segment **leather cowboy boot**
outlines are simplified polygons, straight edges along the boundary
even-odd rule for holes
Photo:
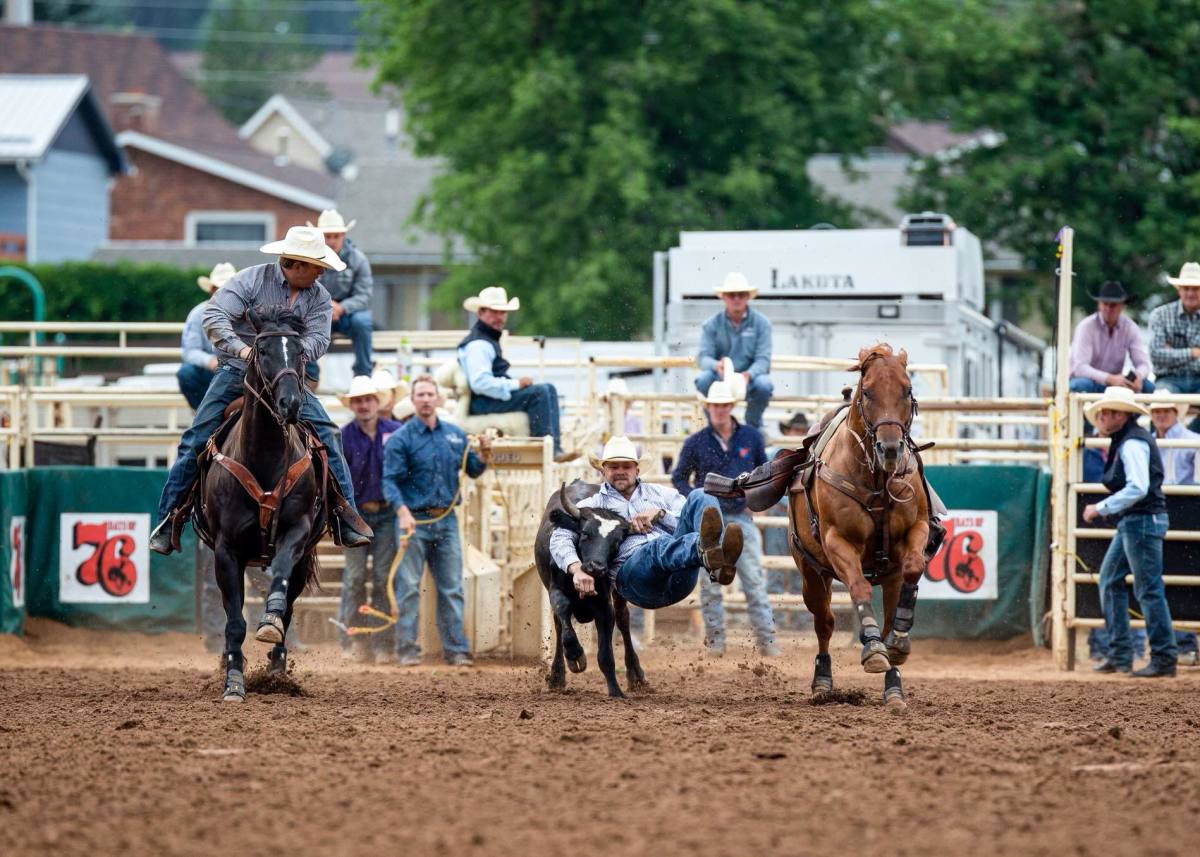
[[[362,519],[354,508],[339,496],[340,505],[332,508],[329,518],[330,528],[334,538],[335,544],[345,547],[360,547],[369,545],[374,536],[372,528]]]
[[[163,518],[151,534],[149,541],[149,549],[162,555],[169,555],[175,551],[172,538],[174,516],[173,514]]]
[[[733,582],[736,572],[736,563],[742,551],[743,543],[743,535],[740,527],[735,524],[725,526],[723,539],[721,532],[722,517],[716,508],[710,507],[703,510],[699,532],[698,551],[703,564],[708,571],[711,580],[722,585],[728,585]]]

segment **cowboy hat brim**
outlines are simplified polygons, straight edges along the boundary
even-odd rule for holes
[[[1130,303],[1133,299],[1132,295],[1126,294],[1120,297],[1106,296],[1094,293],[1088,292],[1089,298],[1095,301],[1126,304]]]
[[[636,464],[640,464],[640,460],[624,456],[615,456],[603,458],[593,455],[588,456],[589,463],[593,468],[599,470],[603,464],[618,461],[628,461]]]
[[[1168,277],[1167,280],[1170,285],[1177,287],[1200,287],[1200,279],[1182,278]]]
[[[368,396],[374,396],[378,401],[382,402],[382,396],[380,391],[377,390],[373,392],[361,392],[356,395],[344,394],[338,394],[337,397],[343,406],[349,408],[351,399],[360,398]]]
[[[1099,410],[1106,409],[1126,412],[1144,416],[1149,416],[1149,409],[1139,403],[1116,399],[1103,399],[1088,403],[1084,407],[1084,413],[1089,422],[1094,422],[1094,416]]]
[[[714,289],[714,291],[718,296],[727,293],[748,293],[752,298],[758,295],[758,289],[752,286],[748,288],[726,288],[723,286],[719,286]]]
[[[281,240],[262,245],[260,252],[270,255],[275,255],[313,264],[339,272],[345,270],[346,265],[331,248],[326,247],[324,252],[320,258],[316,258],[298,253],[293,250],[289,252],[286,240]]]
[[[200,289],[211,295],[217,289],[217,285],[206,275],[197,276],[197,284]]]
[[[520,309],[520,301],[518,297],[514,297],[504,304],[484,304],[476,295],[463,300],[463,308],[469,312],[476,312],[480,309],[488,309],[499,311],[512,312]]]
[[[1190,406],[1186,403],[1164,402],[1151,402],[1147,409],[1151,416],[1154,410],[1173,409],[1177,411],[1177,418],[1181,421],[1186,418]]]
[[[353,219],[341,226],[336,226],[323,227],[306,220],[306,226],[318,229],[324,233],[329,234],[343,234],[352,230],[357,223],[357,219]]]

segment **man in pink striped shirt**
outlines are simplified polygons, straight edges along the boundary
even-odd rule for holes
[[[1101,393],[1109,386],[1123,386],[1141,394],[1154,392],[1154,383],[1148,377],[1151,369],[1149,356],[1137,324],[1122,312],[1129,297],[1120,283],[1108,281],[1101,286],[1098,294],[1089,294],[1097,303],[1097,311],[1083,320],[1076,329],[1070,352],[1070,392]],[[1133,378],[1128,378],[1124,372],[1127,355],[1132,366]]]

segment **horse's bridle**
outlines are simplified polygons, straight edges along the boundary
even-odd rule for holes
[[[868,468],[872,474],[876,474],[876,458],[871,452],[878,442],[877,433],[880,428],[891,425],[899,427],[902,433],[902,455],[905,456],[916,447],[910,434],[913,421],[918,412],[919,404],[910,387],[909,398],[911,403],[910,412],[906,421],[890,418],[885,418],[873,423],[866,416],[863,403],[864,395],[862,383],[870,363],[880,355],[869,355],[860,368],[861,377],[855,400],[855,406],[865,430],[865,437],[858,435],[847,423],[846,427],[857,440]],[[901,469],[893,476],[908,472],[906,467]]]
[[[270,380],[265,382],[264,390],[258,390],[249,382],[249,372],[244,380],[244,386],[268,411],[280,426],[286,425],[286,419],[278,413],[271,402],[264,398],[264,394],[274,395],[276,386],[281,378],[290,374],[296,377],[298,384],[302,385],[299,371],[289,366],[276,373]],[[258,333],[255,338],[255,346],[247,366],[253,367],[258,378],[262,380],[263,376],[257,364],[258,352],[256,347],[260,338],[293,336],[297,334],[284,331],[270,331]]]

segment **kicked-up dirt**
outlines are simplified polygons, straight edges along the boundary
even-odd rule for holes
[[[812,636],[784,640],[784,658],[763,662],[736,648],[721,660],[704,659],[694,643],[655,643],[642,656],[652,690],[620,701],[607,699],[590,650],[588,672],[569,676],[567,693],[547,692],[541,668],[483,660],[476,668],[362,666],[342,661],[335,650],[313,649],[294,656],[292,676],[300,691],[250,695],[245,704],[221,704],[216,659],[191,638],[93,634],[33,621],[28,640],[0,639],[0,852],[6,855],[324,854],[485,855],[721,855],[1190,854],[1200,822],[1200,669],[1181,668],[1175,681],[1055,673],[1048,654],[1025,646],[919,642],[904,675],[910,708],[899,716],[882,706],[882,677],[863,674],[846,639],[834,651],[835,681],[853,704],[809,705]],[[249,644],[250,663],[263,664],[266,647]]]

